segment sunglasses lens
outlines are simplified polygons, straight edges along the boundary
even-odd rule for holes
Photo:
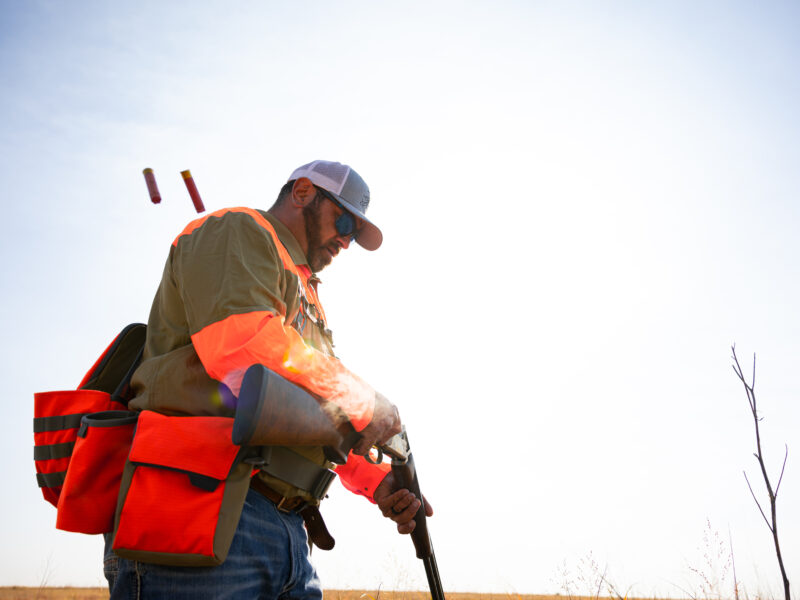
[[[335,221],[335,226],[338,234],[344,236],[350,236],[351,241],[355,241],[356,237],[356,218],[349,212],[342,205],[331,193],[324,189],[315,186],[324,196],[344,211]]]
[[[339,234],[343,236],[351,236],[354,240],[355,223],[355,219],[353,215],[348,212],[345,212],[338,217],[335,223],[336,229]]]

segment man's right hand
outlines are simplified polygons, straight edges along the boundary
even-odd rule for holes
[[[401,432],[402,426],[397,407],[390,402],[386,397],[376,391],[372,421],[360,433],[362,437],[352,450],[353,454],[367,455],[373,445],[385,442],[393,436]]]

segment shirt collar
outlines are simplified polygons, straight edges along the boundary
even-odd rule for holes
[[[259,211],[269,222],[275,230],[281,243],[284,245],[295,265],[303,265],[308,267],[307,259],[298,242],[289,229],[280,221],[272,215],[265,211]]]

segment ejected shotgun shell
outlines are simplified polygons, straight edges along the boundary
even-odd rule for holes
[[[143,172],[150,197],[152,203],[157,204],[161,202],[161,196],[156,183],[153,171],[153,169],[149,168],[145,168]]]
[[[189,170],[186,170],[181,172],[184,181],[197,213],[201,213],[205,211],[205,208],[191,174]]]

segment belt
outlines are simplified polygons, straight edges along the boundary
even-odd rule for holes
[[[335,541],[328,531],[320,512],[317,506],[308,503],[306,499],[300,496],[288,497],[283,496],[271,488],[256,476],[251,478],[250,487],[274,503],[279,511],[286,513],[296,511],[303,519],[311,542],[322,550],[329,550],[334,547]]]
[[[293,511],[299,512],[308,502],[306,498],[300,496],[288,497],[282,495],[271,488],[259,478],[256,476],[251,478],[250,487],[273,502],[279,511],[287,513]]]

